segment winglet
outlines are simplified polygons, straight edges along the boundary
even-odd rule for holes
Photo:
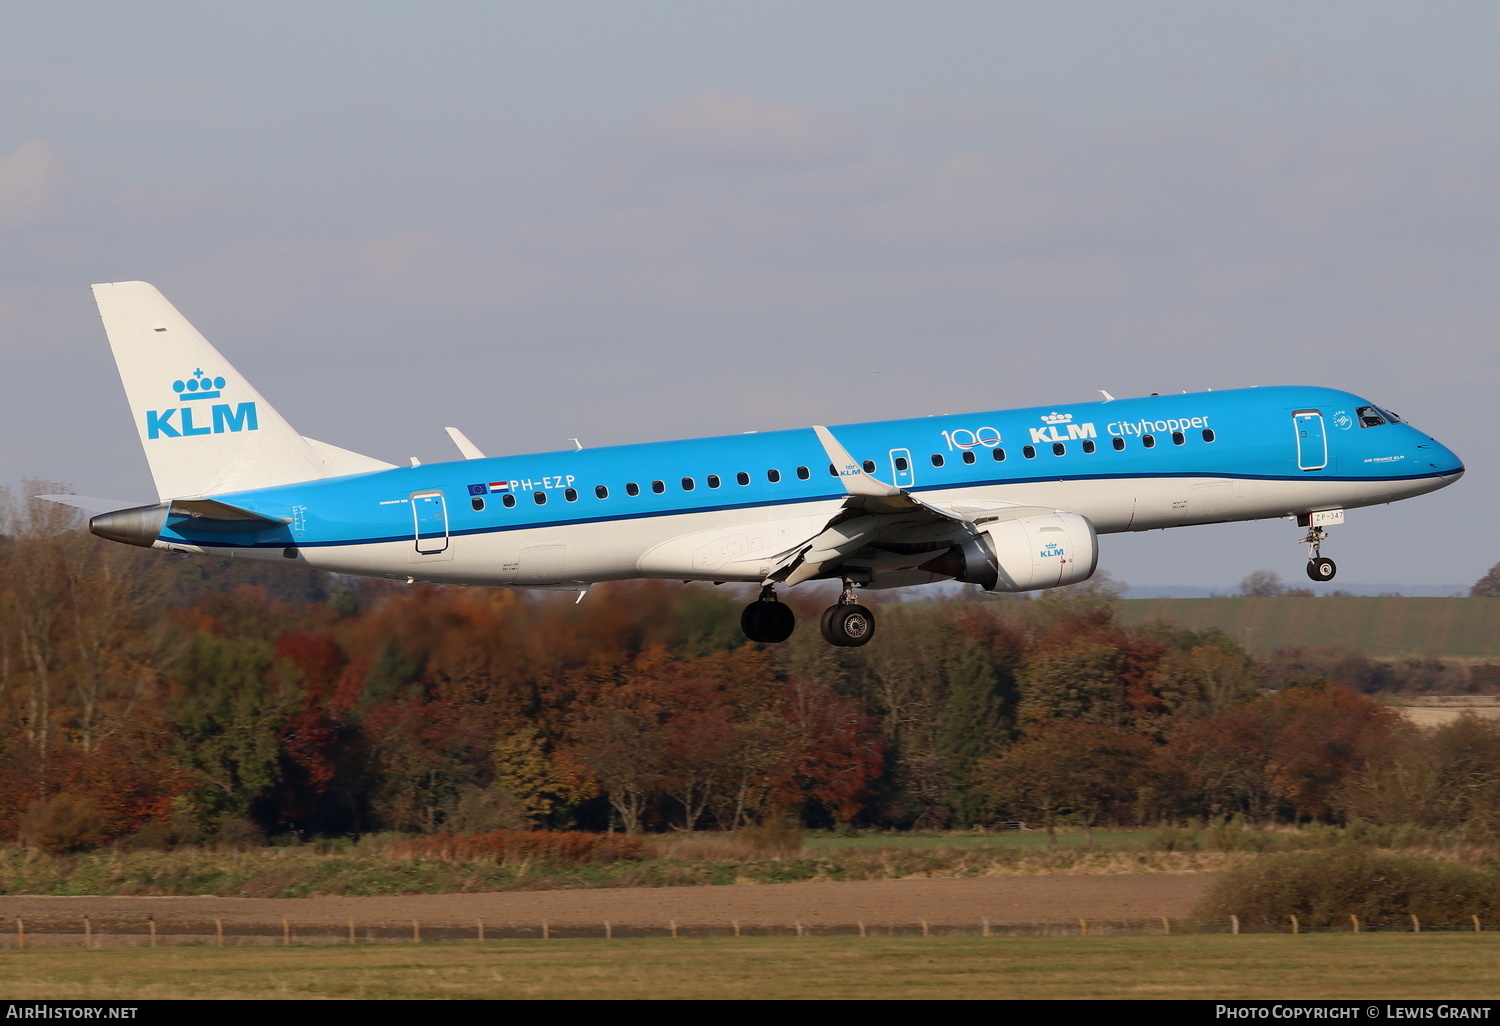
[[[446,427],[445,430],[466,460],[482,459],[487,458],[462,431],[455,427]]]
[[[855,461],[827,427],[814,425],[813,429],[820,441],[831,464],[836,468],[848,494],[876,498],[896,497],[902,494],[900,489],[882,482],[865,472],[859,463]]]

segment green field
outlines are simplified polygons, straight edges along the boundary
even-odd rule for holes
[[[670,938],[267,948],[188,948],[26,951],[0,955],[0,976],[7,999],[343,998],[713,998],[934,999],[938,998],[1479,999],[1500,997],[1500,934],[1325,935],[1057,938],[886,937]]]
[[[1434,655],[1455,658],[1500,658],[1500,600],[1461,598],[1358,597],[1331,596],[1315,598],[1287,598],[1136,599],[1120,602],[1120,618],[1129,625],[1165,620],[1188,629],[1219,628],[1257,654],[1292,646],[1312,647],[1333,644],[1352,646],[1375,658]]]

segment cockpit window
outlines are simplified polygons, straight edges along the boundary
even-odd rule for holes
[[[1394,423],[1405,423],[1405,421],[1397,414],[1391,411],[1382,409],[1380,411],[1389,422]]]
[[[1381,411],[1372,406],[1363,406],[1356,409],[1356,415],[1362,428],[1381,426],[1387,422]]]

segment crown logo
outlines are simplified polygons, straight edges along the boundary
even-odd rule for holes
[[[186,378],[173,381],[172,387],[180,399],[186,401],[221,397],[221,390],[226,386],[226,380],[223,376],[211,377],[200,369],[196,369]]]
[[[1045,423],[1049,425],[1066,424],[1071,423],[1073,416],[1071,413],[1062,413],[1054,412],[1042,416],[1040,419]]]

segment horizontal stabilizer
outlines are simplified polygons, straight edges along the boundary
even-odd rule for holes
[[[170,504],[172,515],[185,514],[197,520],[240,524],[259,523],[259,529],[278,527],[290,522],[290,518],[272,518],[251,510],[213,499],[205,498],[190,499],[173,499]],[[204,524],[206,528],[212,525]]]
[[[109,499],[67,494],[48,494],[35,496],[37,498],[72,507],[94,514],[107,513],[122,509],[139,507],[145,504],[138,501]]]

